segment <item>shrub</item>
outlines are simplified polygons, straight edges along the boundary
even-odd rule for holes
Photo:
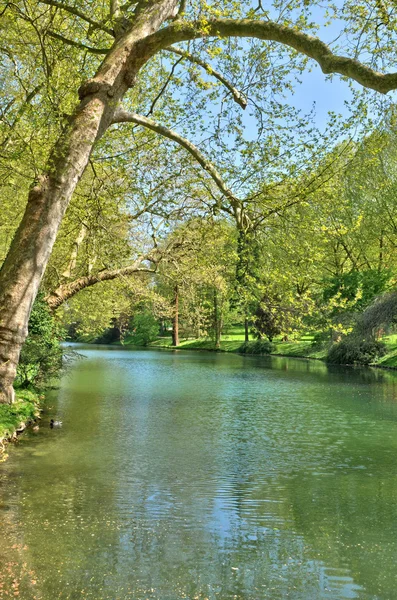
[[[358,364],[367,365],[376,361],[377,359],[386,354],[386,345],[382,342],[371,339],[362,339],[354,337],[350,338],[347,338],[338,343],[331,346],[327,356],[327,362],[333,364]]]
[[[238,352],[242,354],[263,355],[270,354],[274,348],[273,344],[266,340],[259,340],[251,342],[246,342],[239,347]]]
[[[62,368],[62,349],[60,345],[62,330],[56,322],[47,304],[44,300],[42,293],[37,297],[33,306],[28,326],[29,333],[26,341],[22,349],[17,371],[17,382],[22,387],[26,387],[29,385],[40,385],[46,380],[59,374]]]

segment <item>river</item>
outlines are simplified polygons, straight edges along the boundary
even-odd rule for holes
[[[42,600],[90,598],[96,600],[242,600],[397,599],[397,373],[376,370],[328,367],[319,362],[271,357],[248,357],[218,353],[151,351],[92,346],[79,348],[83,356],[49,395],[39,432],[25,432],[0,469],[0,598],[18,597],[24,600]],[[49,429],[51,417],[63,420],[62,429]]]

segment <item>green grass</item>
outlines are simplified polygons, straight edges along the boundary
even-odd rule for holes
[[[387,350],[387,354],[378,360],[377,364],[378,366],[393,368],[397,368],[397,334],[386,336],[381,340],[386,344]]]
[[[326,354],[326,349],[318,345],[314,345],[314,336],[311,332],[302,335],[300,339],[295,341],[283,342],[281,338],[274,340],[275,349],[272,354],[296,357],[325,358]],[[237,352],[244,342],[245,336],[244,326],[237,325],[229,328],[222,336],[220,351],[225,352]],[[176,348],[215,351],[213,340],[206,338],[198,339],[182,339]],[[159,348],[172,348],[172,338],[170,334],[159,338],[149,344],[150,347]],[[125,346],[131,344],[131,339],[128,335],[124,341]],[[251,335],[249,341],[253,341]]]
[[[33,392],[26,390],[16,390],[16,401],[11,405],[0,404],[0,441],[8,438],[12,436],[22,423],[26,423],[35,419],[39,414],[39,395]]]
[[[274,348],[272,355],[287,356],[292,357],[325,360],[328,352],[328,343],[315,343],[314,333],[310,332],[303,333],[297,340],[285,342],[280,338],[276,338],[273,342]],[[245,334],[243,326],[236,325],[228,329],[222,337],[220,351],[225,352],[237,352],[244,341]],[[384,367],[397,368],[397,334],[393,335],[387,336],[382,340],[387,344],[388,353],[377,362],[377,365]],[[206,338],[199,339],[181,339],[178,349],[206,350],[211,351],[215,350],[213,340]],[[170,334],[166,336],[161,337],[150,343],[150,347],[159,348],[172,348],[172,338]],[[127,346],[129,342],[128,336],[124,342]],[[253,338],[250,334],[250,342]]]
[[[325,359],[327,353],[327,349],[324,345],[314,344],[313,339],[306,339],[303,337],[295,342],[284,342],[280,341],[275,343],[275,349],[271,354],[305,358]]]
[[[215,350],[213,341],[209,339],[204,338],[202,339],[195,339],[181,340],[177,348],[180,349]],[[221,341],[221,350],[225,352],[236,352],[241,345],[243,340],[228,340],[226,339]],[[172,343],[172,337],[161,337],[150,343],[149,347],[160,348],[173,348]]]

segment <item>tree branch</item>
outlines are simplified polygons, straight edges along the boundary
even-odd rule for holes
[[[39,2],[48,5],[61,9],[83,20],[95,28],[101,30],[114,37],[114,32],[109,28],[103,25],[88,17],[83,13],[77,10],[77,9],[62,2],[58,2],[57,0],[39,0]]]
[[[187,1],[185,0],[180,0],[180,3],[177,14],[174,18],[175,21],[183,18],[186,9],[186,5]]]
[[[78,255],[80,247],[88,233],[88,227],[83,223],[75,240],[74,240],[71,253],[67,266],[62,274],[62,279],[70,279],[76,266],[77,262]]]
[[[281,25],[271,21],[260,21],[249,19],[236,20],[232,19],[216,19],[208,21],[203,28],[202,23],[185,23],[177,21],[149,36],[144,42],[146,48],[150,45],[153,54],[162,49],[167,49],[171,44],[206,37],[247,37],[270,41],[279,42],[316,61],[325,74],[337,73],[354,80],[365,87],[385,94],[397,88],[397,73],[391,73],[383,74],[376,71],[355,59],[334,54],[327,44],[317,38],[302,32],[295,28]]]
[[[105,269],[94,275],[90,274],[86,276],[77,278],[73,281],[59,285],[56,289],[48,294],[45,298],[45,300],[51,310],[56,310],[59,306],[85,288],[90,287],[98,283],[132,275],[139,273],[148,273],[153,274],[157,272],[157,268],[160,262],[170,255],[172,251],[181,247],[182,243],[180,240],[172,240],[168,245],[163,248],[159,248],[153,234],[154,247],[147,253],[140,256],[129,266],[116,269]],[[146,261],[151,262],[155,268],[144,267],[140,266]]]
[[[96,274],[78,278],[71,282],[59,286],[44,298],[51,310],[56,310],[59,306],[79,292],[100,282],[112,280],[120,277],[132,275],[138,273],[156,273],[154,269],[147,268],[139,266],[146,260],[152,260],[151,254],[139,257],[132,265],[122,268],[109,270],[107,269]]]
[[[236,103],[240,105],[242,109],[245,109],[247,105],[247,100],[244,95],[240,92],[220,73],[212,68],[210,64],[184,50],[174,46],[170,46],[164,50],[174,53],[184,58],[185,58],[191,62],[197,64],[203,68],[208,74],[213,76],[225,86],[231,93]]]
[[[34,98],[41,90],[44,86],[44,81],[35,87],[31,92],[27,94],[25,99],[23,103],[19,108],[13,121],[9,127],[9,131],[5,138],[1,141],[0,145],[2,148],[6,148],[10,139],[12,134],[11,132],[16,126],[23,115]]]
[[[176,132],[160,124],[153,120],[135,113],[130,113],[119,108],[115,113],[112,123],[135,123],[151,130],[177,143],[188,151],[209,175],[225,197],[227,197],[233,209],[236,220],[239,224],[243,216],[243,208],[241,200],[235,196],[227,186],[222,177],[215,167],[196,146],[187,139]],[[222,205],[218,202],[220,209]]]
[[[87,46],[83,44],[69,39],[51,30],[47,30],[46,35],[59,40],[71,46],[81,49],[85,50],[91,53],[101,55],[107,55],[110,49],[111,48],[107,49],[95,48]]]
[[[117,0],[110,0],[110,5],[109,9],[110,19],[116,19],[120,17],[120,10],[119,1]]]
[[[180,57],[172,67],[170,72],[166,80],[161,89],[155,98],[152,102],[149,110],[147,114],[147,116],[148,116],[152,114],[156,104],[162,95],[165,91],[174,74],[175,70],[178,65],[182,60]]]

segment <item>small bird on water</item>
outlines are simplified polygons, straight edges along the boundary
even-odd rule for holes
[[[51,419],[50,424],[50,426],[51,428],[62,427],[62,421],[56,420]]]

